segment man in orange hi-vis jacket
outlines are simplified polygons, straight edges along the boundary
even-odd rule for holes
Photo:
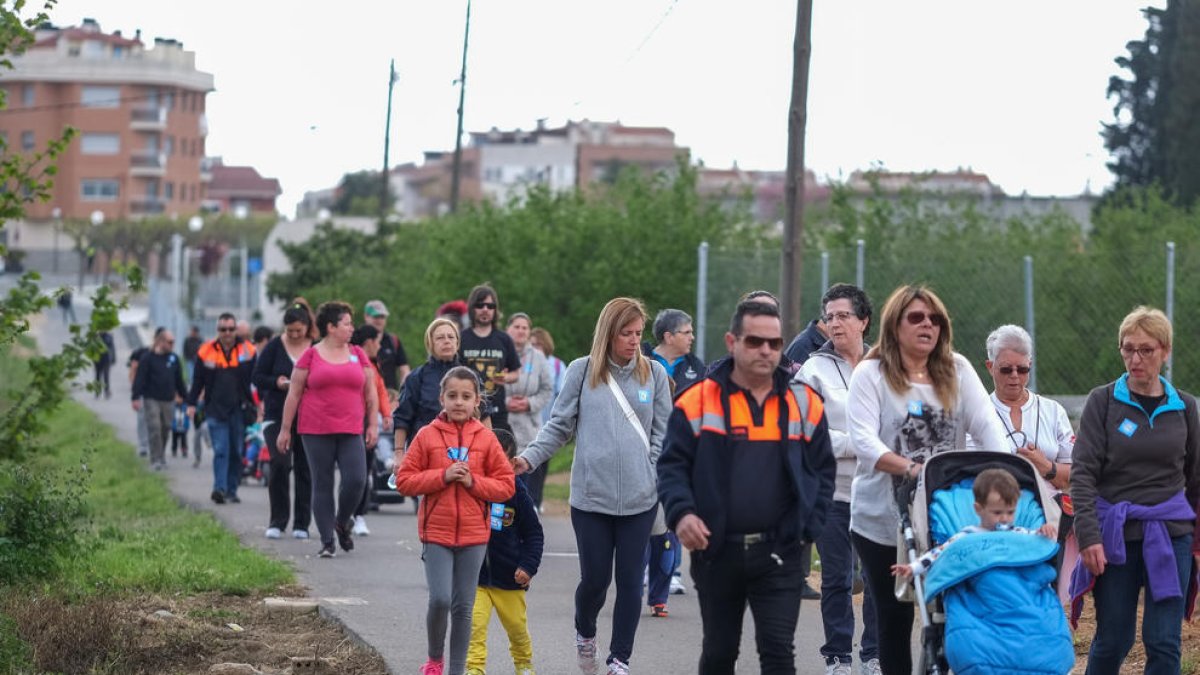
[[[744,301],[738,305],[725,340],[732,358],[678,396],[669,422],[664,448],[658,463],[659,492],[667,523],[691,552],[691,572],[698,594],[703,626],[703,639],[698,671],[702,675],[733,675],[738,654],[745,606],[753,613],[762,674],[795,675],[794,634],[798,618],[803,578],[800,550],[821,533],[832,498],[836,471],[821,397],[804,384],[789,384],[790,374],[779,366],[783,343],[778,307],[767,303]]]

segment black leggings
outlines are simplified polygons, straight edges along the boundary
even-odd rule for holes
[[[891,573],[891,566],[897,563],[897,547],[885,546],[871,541],[852,531],[852,542],[861,562],[866,582],[870,587],[875,602],[878,642],[878,655],[884,675],[910,675],[912,668],[912,651],[911,644],[914,619],[913,604],[897,600],[894,590],[895,580]]]

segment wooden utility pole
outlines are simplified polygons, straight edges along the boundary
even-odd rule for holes
[[[464,109],[470,22],[471,0],[467,0],[466,19],[464,35],[461,71],[458,81],[460,92],[457,114],[457,129],[453,162],[450,201],[450,212],[456,212],[459,199],[461,176],[461,161]]]
[[[394,85],[398,79],[394,65],[394,59],[392,59],[390,66],[384,144],[379,214],[380,222],[384,221],[391,209],[388,202],[390,173],[389,159],[390,141],[390,128]]]
[[[798,334],[804,323],[800,314],[801,302],[800,284],[804,249],[804,206],[805,166],[804,159],[808,78],[811,50],[812,0],[798,0],[793,56],[793,76],[788,118],[788,147],[785,200],[786,210],[782,245],[781,298],[784,334],[789,337]]]

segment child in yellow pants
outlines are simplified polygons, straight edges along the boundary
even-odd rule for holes
[[[491,536],[480,572],[472,618],[471,635],[467,658],[467,675],[485,675],[487,660],[487,631],[494,607],[508,638],[516,675],[534,675],[532,641],[528,630],[525,595],[532,577],[536,574],[543,551],[543,531],[535,507],[522,479],[518,477],[514,496],[506,502],[491,505]],[[498,440],[511,460],[516,450],[515,438],[507,431],[495,430]]]

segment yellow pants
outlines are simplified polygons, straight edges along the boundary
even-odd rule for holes
[[[518,669],[523,666],[532,667],[532,643],[527,623],[526,608],[526,590],[506,590],[478,585],[473,613],[470,643],[467,658],[467,669],[486,670],[487,656],[487,634],[493,606],[509,638],[510,650],[514,665]]]

